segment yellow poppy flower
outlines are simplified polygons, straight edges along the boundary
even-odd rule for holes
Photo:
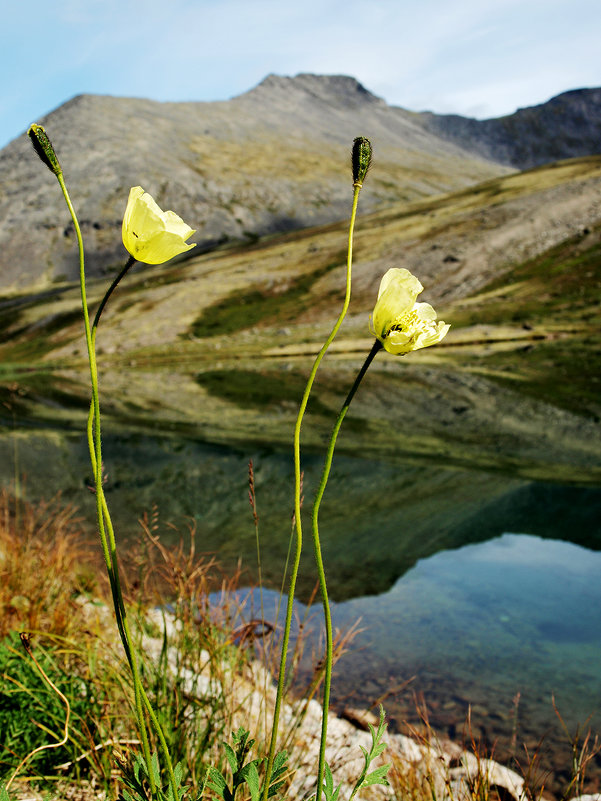
[[[387,351],[393,354],[403,354],[441,342],[451,326],[437,319],[437,314],[429,303],[417,303],[416,299],[423,289],[419,280],[404,268],[392,268],[386,272],[381,281],[378,296],[370,322],[370,329]]]
[[[180,254],[193,248],[196,244],[187,244],[186,241],[195,231],[185,224],[181,218],[172,211],[163,212],[150,195],[139,186],[131,188],[122,226],[122,237],[124,246],[135,260],[149,264],[161,264]]]

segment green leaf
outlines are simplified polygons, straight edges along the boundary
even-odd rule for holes
[[[352,801],[357,792],[362,788],[376,784],[389,785],[386,775],[390,765],[386,765],[378,768],[368,775],[368,771],[372,761],[380,755],[384,751],[387,746],[380,741],[386,730],[385,715],[382,705],[380,705],[380,717],[377,729],[370,724],[369,729],[372,740],[372,744],[369,751],[360,746],[362,752],[364,757],[364,766],[348,800]]]
[[[285,786],[285,781],[281,781],[274,784],[273,781],[270,785],[268,793],[268,798],[272,798],[274,796],[279,792],[281,788]]]
[[[389,786],[388,778],[385,778],[390,767],[390,764],[386,764],[377,768],[372,772],[366,776],[361,785],[361,788],[378,784]]]
[[[254,739],[248,739],[251,733],[240,726],[236,733],[232,732],[232,739],[237,749],[239,754],[246,753],[251,749],[254,744]]]
[[[277,781],[286,773],[288,768],[287,765],[288,755],[286,750],[276,753],[274,759],[271,780],[268,792],[268,798],[273,797],[285,783],[284,781]]]
[[[331,798],[333,793],[333,776],[330,767],[326,762],[325,766],[324,777],[324,790],[327,798]]]
[[[243,768],[242,773],[251,793],[251,801],[258,801],[260,794],[260,784],[256,761],[253,761]]]
[[[208,775],[207,786],[211,789],[218,795],[225,800],[226,798],[227,784],[226,780],[218,769],[212,766],[210,766],[208,770]]]
[[[160,769],[158,755],[156,751],[151,754],[151,762],[150,769],[151,769],[155,784],[158,788],[160,785]]]
[[[326,762],[324,773],[324,784],[323,789],[326,801],[337,801],[341,787],[340,783],[336,789],[334,789],[333,775],[328,764]]]
[[[223,745],[225,750],[226,756],[233,775],[238,771],[239,766],[237,757],[234,751],[230,745],[224,742]]]
[[[371,759],[373,762],[373,759],[380,755],[387,748],[387,744],[381,743],[376,746],[372,748],[370,753],[371,755]]]
[[[287,765],[288,755],[286,750],[276,753],[273,763],[272,777],[278,776],[287,769]]]

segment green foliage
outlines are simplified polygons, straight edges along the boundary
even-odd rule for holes
[[[155,751],[148,766],[142,755],[136,753],[130,762],[122,762],[122,780],[128,789],[122,789],[118,797],[118,801],[149,801],[152,797],[154,801],[174,801],[172,787],[168,784],[162,787],[158,755]],[[177,764],[174,769],[178,795],[176,801],[181,801],[185,798],[188,788],[182,785],[182,764]],[[156,796],[152,796],[149,789],[151,772],[156,788]]]
[[[285,783],[283,779],[288,769],[287,760],[288,762],[288,756],[286,751],[282,751],[275,754],[268,793],[268,798],[275,796],[284,785]]]
[[[196,623],[186,624],[185,613],[175,619],[182,625],[180,629],[170,642],[164,635],[161,654],[158,662],[145,665],[143,675],[149,689],[151,700],[166,738],[172,759],[183,766],[185,780],[195,787],[199,785],[207,763],[219,737],[223,736],[227,718],[226,701],[219,689],[220,683],[217,677],[226,663],[235,670],[237,653],[228,645],[222,643],[223,638],[216,629],[200,628]],[[206,684],[207,673],[215,680]]]
[[[237,291],[230,296],[207,308],[192,325],[191,332],[195,337],[207,337],[233,334],[261,323],[282,324],[295,320],[301,313],[312,305],[311,290],[314,283],[332,270],[344,264],[345,253],[339,262],[334,262],[297,277],[290,281],[286,281],[285,289],[255,287],[243,292]]]
[[[301,374],[294,372],[269,371],[237,370],[219,370],[200,373],[196,379],[197,383],[212,395],[226,399],[244,409],[251,407],[262,409],[271,406],[279,406],[288,402],[296,405],[304,390],[305,379]],[[316,398],[312,397],[308,405],[310,411],[315,414],[328,414],[328,408]]]
[[[533,332],[533,338],[525,340],[518,351],[493,350],[470,365],[470,369],[481,369],[495,381],[515,389],[518,378],[520,392],[594,419],[599,420],[599,376],[601,372],[601,340],[598,323],[601,300],[601,225],[584,234],[580,234],[564,241],[534,258],[514,266],[501,278],[496,279],[465,304],[460,303],[451,313],[455,327],[478,324],[517,325]]]
[[[387,775],[390,764],[380,766],[369,772],[370,765],[387,747],[381,740],[386,730],[385,715],[382,705],[380,708],[380,717],[377,729],[369,724],[372,741],[369,751],[360,745],[364,758],[364,765],[349,797],[349,801],[353,799],[358,792],[370,786],[379,785],[389,786]],[[333,777],[329,766],[325,764],[323,792],[326,801],[338,801],[341,785],[334,787]]]
[[[259,759],[247,760],[255,741],[249,738],[249,732],[240,727],[237,732],[232,732],[233,747],[224,742],[223,746],[225,754],[231,773],[231,784],[229,784],[225,775],[212,765],[207,772],[207,787],[213,791],[222,801],[234,801],[237,791],[245,784],[250,792],[251,801],[259,801],[263,791],[259,774],[259,768],[265,760]],[[274,797],[283,785],[283,777],[287,769],[287,755],[284,750],[275,756],[268,794],[268,798]]]
[[[338,797],[340,792],[341,786],[340,784],[334,789],[333,776],[331,770],[328,764],[326,762],[324,773],[324,780],[323,791],[326,801],[338,801]]]
[[[13,633],[0,644],[0,730],[2,734],[2,745],[0,749],[0,772],[7,776],[25,756],[41,746],[57,742],[62,738],[65,722],[65,705],[42,679],[35,665],[26,655],[18,643],[18,635]],[[68,741],[64,746],[42,750],[32,758],[28,770],[34,769],[42,775],[49,773],[65,762],[71,762],[79,774],[86,772],[89,765],[87,760],[76,761],[81,754],[87,752],[97,737],[103,735],[98,730],[98,721],[102,718],[101,708],[105,700],[103,691],[89,678],[82,677],[79,670],[74,670],[74,659],[69,663],[59,648],[43,649],[37,647],[36,657],[47,674],[68,697],[71,704],[71,722]]]
[[[207,786],[221,798],[225,801],[234,801],[236,793],[240,786],[246,783],[251,793],[252,801],[258,801],[259,795],[259,782],[257,766],[260,760],[251,760],[247,764],[246,760],[254,744],[254,740],[249,738],[249,732],[240,727],[237,732],[232,732],[233,749],[227,742],[222,743],[232,776],[231,788],[229,787],[225,776],[216,767],[209,767]]]
[[[364,756],[364,766],[351,794],[350,798],[352,799],[358,791],[366,787],[379,784],[388,786],[388,781],[386,777],[390,765],[386,764],[368,773],[371,763],[375,759],[386,749],[387,745],[381,741],[386,729],[384,708],[380,705],[380,716],[377,730],[369,723],[369,728],[372,739],[372,743],[369,751],[362,747],[361,750]]]

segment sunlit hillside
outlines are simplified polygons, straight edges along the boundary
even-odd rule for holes
[[[598,306],[600,297],[598,204],[601,198],[601,159],[593,156],[487,182],[474,188],[408,205],[399,204],[363,217],[357,229],[352,310],[322,369],[306,435],[307,445],[318,445],[372,342],[367,323],[381,275],[390,266],[406,266],[418,275],[426,288],[423,298],[432,301],[453,327],[443,346],[402,359],[380,354],[355,402],[340,449],[384,457],[446,458],[451,464],[485,466],[503,460],[517,475],[598,480]],[[343,291],[346,222],[309,229],[191,258],[187,263],[153,268],[138,265],[122,283],[103,318],[98,345],[106,423],[182,433],[213,443],[262,443],[286,448],[309,364],[338,313]],[[34,296],[6,298],[2,305],[4,395],[15,413],[35,416],[37,427],[59,423],[70,430],[83,424],[87,407],[86,365],[76,286]],[[91,307],[107,287],[105,279],[90,284]],[[547,434],[550,416],[555,420],[552,438]]]

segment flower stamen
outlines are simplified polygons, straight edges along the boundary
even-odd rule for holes
[[[378,297],[369,327],[388,352],[399,355],[435,344],[445,336],[450,326],[441,321],[437,321],[436,312],[430,304],[415,302],[423,288],[420,282],[406,269],[391,268],[382,278]]]

